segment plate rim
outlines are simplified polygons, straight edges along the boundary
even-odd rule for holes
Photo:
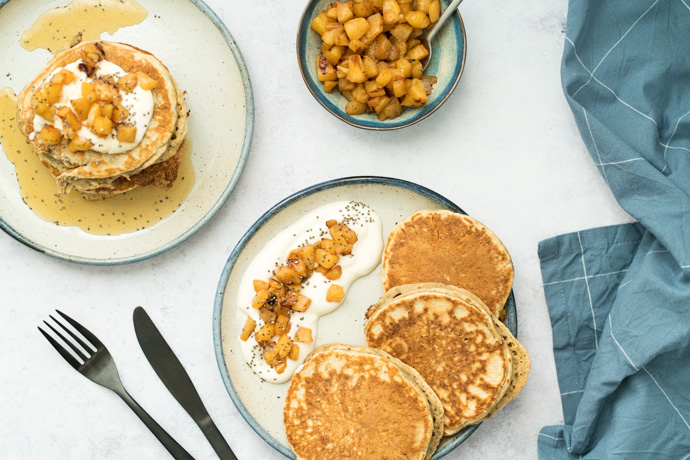
[[[310,30],[305,21],[308,12],[312,11],[318,0],[312,0],[307,3],[302,14],[297,28],[296,47],[298,66],[304,82],[310,93],[319,104],[335,117],[344,122],[356,128],[375,131],[389,131],[404,128],[415,124],[427,118],[436,112],[448,99],[455,90],[464,72],[467,54],[467,36],[465,27],[459,9],[456,12],[462,38],[462,58],[453,83],[449,88],[447,93],[437,104],[433,109],[419,117],[405,122],[392,123],[388,124],[380,121],[364,121],[342,114],[328,103],[314,90],[313,79],[308,78],[303,57],[302,46],[302,39],[306,34]]]
[[[238,45],[226,25],[208,5],[202,0],[187,0],[192,4],[212,22],[219,31],[229,48],[237,64],[244,89],[245,99],[245,111],[246,121],[242,148],[237,166],[220,197],[208,210],[205,214],[186,231],[161,246],[151,250],[130,256],[114,258],[94,258],[71,254],[50,248],[26,237],[15,229],[0,215],[0,229],[17,241],[39,252],[54,258],[78,264],[100,266],[117,266],[142,261],[159,255],[179,245],[200,231],[217,213],[227,201],[235,188],[243,171],[250,152],[253,138],[255,113],[253,91],[247,66]],[[0,15],[3,7],[9,4],[11,0],[0,0]]]
[[[464,210],[442,195],[424,186],[406,180],[383,176],[351,176],[324,181],[305,188],[290,195],[273,206],[254,222],[239,240],[228,257],[220,277],[214,300],[212,331],[215,355],[221,378],[231,400],[242,417],[261,439],[277,451],[292,460],[296,458],[292,450],[287,448],[264,429],[249,412],[240,398],[232,382],[223,354],[221,320],[223,303],[227,282],[239,256],[256,232],[273,217],[292,204],[317,192],[346,185],[370,184],[392,186],[407,189],[434,200],[451,210],[463,214],[467,214]],[[447,455],[465,441],[482,423],[467,427],[434,453],[430,460],[437,460]],[[508,312],[508,321],[512,327],[508,326],[515,337],[517,337],[517,316],[513,290],[512,287],[506,305]]]

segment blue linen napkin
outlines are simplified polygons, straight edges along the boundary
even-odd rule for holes
[[[553,330],[554,353],[564,414],[564,426],[544,427],[538,437],[539,459],[690,459],[690,0],[570,0],[562,68],[563,88],[583,139],[593,159],[620,205],[640,222],[583,231],[542,241],[539,250],[545,293]]]

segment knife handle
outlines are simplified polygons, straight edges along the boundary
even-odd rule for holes
[[[198,423],[201,430],[221,460],[237,460],[237,458],[214,423],[211,418],[208,416]]]
[[[129,406],[176,460],[195,460],[192,456],[168,434],[122,387],[122,391],[116,392]]]

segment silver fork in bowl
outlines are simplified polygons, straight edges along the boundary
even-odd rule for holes
[[[122,385],[116,365],[111,355],[105,346],[88,330],[80,324],[62,312],[55,310],[63,318],[90,343],[86,343],[72,331],[51,315],[48,316],[65,332],[70,336],[72,340],[68,338],[50,324],[44,320],[45,325],[65,343],[80,360],[78,359],[49,334],[39,327],[40,332],[73,368],[92,381],[111,390],[122,398],[159,440],[175,459],[193,460],[192,456],[169,435],[129,394]],[[81,348],[74,344],[75,341]]]

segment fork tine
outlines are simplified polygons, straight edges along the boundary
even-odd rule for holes
[[[78,370],[81,365],[70,353],[66,350],[54,339],[42,329],[38,327],[39,330],[42,334],[50,343],[74,369]]]
[[[97,349],[104,348],[103,344],[89,331],[80,324],[71,318],[67,315],[56,309],[57,313],[59,314],[66,320],[79,332],[97,348]]]
[[[69,329],[67,328],[59,321],[51,315],[48,316],[66,332],[88,353],[97,351],[94,345],[87,344],[78,336]]]
[[[69,340],[50,324],[45,321],[43,321],[45,325],[49,327],[61,340],[69,346],[80,359],[85,362],[87,358],[81,350],[80,350]],[[61,325],[63,329],[65,327]]]

